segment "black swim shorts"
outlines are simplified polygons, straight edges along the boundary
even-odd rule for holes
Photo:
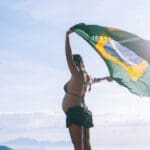
[[[92,112],[87,109],[87,108],[79,106],[76,106],[74,107],[69,108],[69,109],[66,113],[66,127],[68,127],[72,124],[75,124],[80,126],[84,126],[86,128],[94,127],[93,126]]]

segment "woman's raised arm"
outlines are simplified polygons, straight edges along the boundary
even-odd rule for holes
[[[71,46],[70,45],[70,41],[69,36],[73,31],[70,30],[66,32],[66,36],[65,49],[66,57],[68,66],[70,71],[72,75],[74,75],[78,73],[78,71],[75,64],[73,60]]]

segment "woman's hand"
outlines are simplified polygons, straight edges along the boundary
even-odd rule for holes
[[[73,31],[72,30],[68,30],[66,33],[66,36],[69,36]]]
[[[105,78],[108,82],[112,82],[113,81],[112,77],[108,76],[109,77],[105,77]]]

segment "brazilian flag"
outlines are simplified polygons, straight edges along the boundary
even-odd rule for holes
[[[134,34],[118,29],[109,27],[105,27],[96,25],[87,25],[82,23],[74,26],[71,29],[79,35],[89,43],[103,59],[105,62],[107,66],[110,73],[110,75],[115,81],[129,89],[131,92],[140,96],[150,96],[150,64],[149,66],[150,58],[150,41],[143,39],[140,37]]]

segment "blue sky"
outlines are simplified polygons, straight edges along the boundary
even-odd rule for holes
[[[0,3],[0,56],[0,111],[3,112],[52,112],[61,113],[61,104],[64,93],[63,88],[64,83],[69,79],[70,75],[67,66],[64,53],[64,49],[65,33],[68,28],[75,24],[83,22],[89,24],[97,24],[105,26],[110,26],[120,28],[137,34],[145,38],[150,39],[150,32],[149,25],[150,27],[149,6],[150,2],[147,0],[135,0],[131,1],[111,0],[95,0],[91,1],[83,0],[70,1],[64,0],[60,1],[40,0],[1,0]],[[87,104],[92,108],[95,113],[110,112],[126,112],[135,113],[143,111],[149,114],[150,108],[150,102],[149,98],[141,98],[132,94],[126,89],[113,82],[111,83],[103,82],[92,87],[92,92],[87,95]],[[85,63],[90,74],[97,77],[102,77],[108,74],[107,68],[101,59],[93,50],[90,46],[79,37],[77,35],[73,34],[71,38],[73,52],[81,53],[85,60]]]

